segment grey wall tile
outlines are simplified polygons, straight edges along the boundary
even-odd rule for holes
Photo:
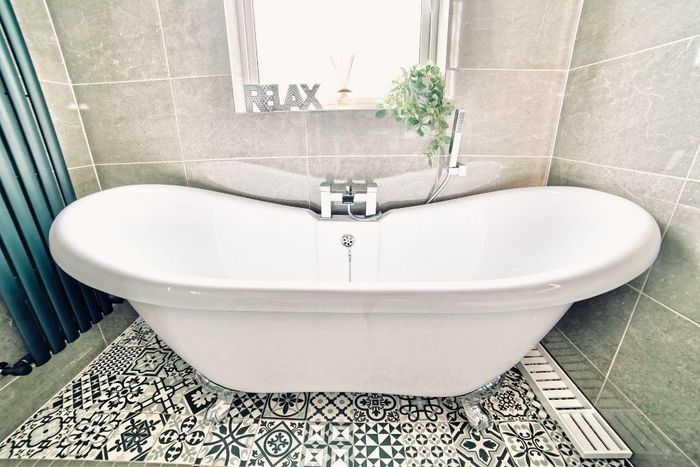
[[[228,43],[224,12],[224,2],[220,0],[202,0],[195,2],[184,0],[159,0],[160,12],[162,20],[166,48],[171,76],[175,77],[229,74],[230,70],[228,51]]]
[[[181,159],[177,133],[174,108],[169,83],[165,81],[150,81],[144,82],[75,86],[75,93],[82,112],[84,125],[95,163],[138,162]]]
[[[682,179],[653,174],[600,166],[566,160],[555,157],[553,158],[549,176],[548,185],[578,186],[608,192],[628,199],[640,205],[652,214],[662,228],[666,226],[670,217],[683,185]]]
[[[455,105],[465,110],[464,134],[460,154],[549,156],[555,133],[566,76],[566,72],[526,71],[504,71],[448,70],[447,78],[448,96]]]
[[[582,301],[574,304],[559,322],[557,326],[588,358],[600,371],[606,373],[611,363],[637,300],[640,293],[624,285],[606,294]]]
[[[467,166],[467,175],[463,177],[452,177],[437,200],[443,200],[462,196],[507,189],[532,186],[542,186],[549,161],[548,157],[486,157],[462,156],[457,160]]]
[[[68,167],[84,166],[92,163],[81,121],[81,116],[70,85],[55,84],[41,81],[41,86],[59,141],[66,163]]]
[[[156,0],[122,0],[118,1],[106,0],[47,0],[62,49],[70,77],[74,83],[98,82],[142,79],[167,77],[165,54]]]
[[[0,296],[0,360],[13,363],[23,357],[27,352],[26,347],[7,310],[6,305]],[[0,380],[0,389],[10,380],[7,377]]]
[[[117,338],[122,332],[138,318],[138,314],[127,300],[121,304],[114,304],[112,313],[104,316],[103,320],[98,323],[101,331],[107,342],[111,342]]]
[[[100,187],[96,175],[95,168],[91,165],[82,167],[69,169],[69,174],[77,197],[81,198],[90,194],[100,191]]]
[[[455,68],[529,68],[566,69],[569,64],[570,51],[573,41],[581,0],[452,0],[452,39],[449,52],[448,66]]]
[[[374,110],[341,110],[337,111],[314,111],[306,113],[306,118],[308,145],[308,154],[325,156],[344,155],[392,155],[423,154],[430,141],[426,138],[421,138],[412,130],[390,116],[382,118],[377,118]]]
[[[585,0],[575,44],[572,66],[574,67],[616,57],[698,34],[700,34],[700,3],[695,0],[662,0],[651,2],[647,0]]]
[[[698,181],[700,181],[700,145],[699,145],[697,150],[696,151],[696,160],[690,171],[689,175],[688,173],[688,178]]]
[[[187,185],[183,162],[165,162],[163,163],[127,164],[105,165],[96,165],[98,176],[103,190],[106,189],[119,186],[137,184],[158,184]]]
[[[305,207],[309,207],[308,192],[307,164],[305,158],[266,158],[262,159],[228,160],[222,161],[190,161],[186,163],[190,186],[229,193],[291,205]]]
[[[547,350],[561,367],[565,369],[567,374],[590,401],[595,401],[603,386],[605,379],[604,375],[568,340],[561,331],[555,328],[550,331],[541,342]]]
[[[700,39],[679,43],[616,60],[572,71],[569,78],[557,139],[555,154],[566,158],[677,176],[685,176],[700,140],[700,74],[695,71],[695,62],[700,46]]]
[[[623,392],[665,433],[678,444],[683,451],[696,461],[700,460],[700,447],[697,443],[698,415],[700,404],[700,328],[642,295],[609,376],[610,380]]]
[[[675,310],[700,323],[700,270],[700,208],[679,204],[664,239],[659,256],[652,268],[644,292]]]
[[[631,403],[627,397],[608,381],[600,394],[597,406],[601,413],[617,433],[623,439],[633,452],[631,461],[635,467],[656,467],[665,465],[677,467],[691,467],[695,465],[676,447]]]
[[[12,5],[15,12],[37,73],[40,80],[47,80],[62,83],[68,83],[68,78],[57,39],[54,32],[49,15],[43,0],[13,0]]]
[[[236,119],[244,120],[234,112],[233,90],[230,76],[224,77],[185,79],[174,79],[172,83],[184,159],[204,159],[253,156],[255,154],[241,154],[241,141],[250,138],[262,137],[265,132],[265,124],[254,132],[242,133],[236,125]],[[303,122],[298,116],[299,124],[297,130],[299,135],[303,134]],[[285,117],[278,115],[272,118],[282,123]]]
[[[30,375],[18,377],[0,391],[0,411],[3,421],[0,425],[0,438],[4,438],[8,435],[77,374],[105,348],[105,343],[97,327],[93,327],[73,343],[69,344],[64,350],[54,356],[45,364],[34,369]]]
[[[312,208],[320,212],[320,201],[319,186],[323,181],[334,182],[353,181],[357,182],[361,180],[378,183],[378,208],[385,211],[393,208],[424,203],[435,181],[436,173],[436,167],[430,168],[424,156],[360,156],[356,157],[309,157],[309,191]],[[364,205],[360,203],[353,208],[357,214],[363,214]],[[338,205],[334,212],[343,213],[347,211]]]

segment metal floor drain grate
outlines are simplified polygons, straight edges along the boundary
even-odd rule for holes
[[[568,436],[582,458],[592,459],[601,458],[631,458],[632,452],[570,379],[543,347],[539,345],[527,354],[518,365],[523,375],[542,402],[549,415],[558,422]]]

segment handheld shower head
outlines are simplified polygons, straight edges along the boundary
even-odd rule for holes
[[[465,117],[465,112],[460,109],[455,109],[454,118],[450,148],[450,153],[449,168],[456,168],[463,133]]]

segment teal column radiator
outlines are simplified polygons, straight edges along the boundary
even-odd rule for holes
[[[113,309],[108,296],[76,281],[67,275],[53,262],[48,249],[48,235],[52,221],[65,206],[76,199],[68,172],[38,79],[12,7],[9,0],[0,0],[0,24],[3,33],[0,42],[0,294],[28,350],[30,359],[39,366],[87,330]]]

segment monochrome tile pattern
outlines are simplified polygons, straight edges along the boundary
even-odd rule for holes
[[[557,423],[549,417],[516,368],[504,374],[502,389],[485,401],[484,406],[494,421],[492,426],[482,432],[472,431],[456,398],[420,397],[354,393],[288,393],[270,394],[236,393],[227,416],[219,423],[211,423],[205,420],[206,410],[217,397],[198,384],[191,367],[164,344],[142,320],[137,320],[89,366],[0,444],[0,459],[45,459],[90,460],[208,466],[329,466],[333,467],[368,466],[440,466],[444,467],[541,466],[621,467],[632,465],[626,460],[582,460]]]

